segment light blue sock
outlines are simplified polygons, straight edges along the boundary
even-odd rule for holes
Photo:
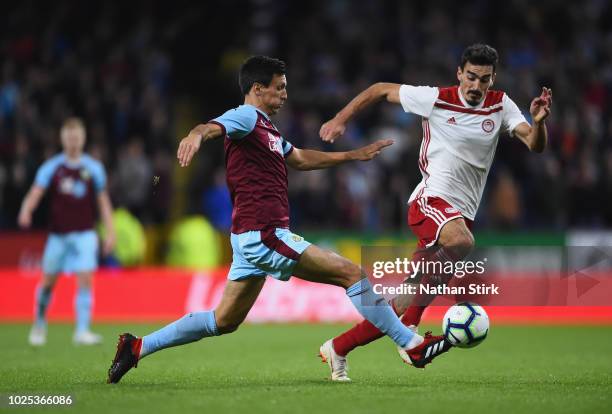
[[[348,288],[346,292],[353,304],[362,316],[375,326],[382,332],[389,336],[395,343],[403,348],[407,346],[415,334],[403,324],[383,297],[374,292],[368,279],[363,279]]]
[[[92,307],[93,303],[92,292],[91,288],[78,288],[75,300],[76,324],[76,332],[79,333],[89,331],[90,328]]]
[[[203,311],[190,313],[157,331],[143,337],[140,354],[140,358],[157,351],[166,348],[190,343],[201,339],[205,337],[215,336],[219,335],[215,318],[214,311]]]
[[[35,324],[42,327],[46,326],[46,312],[51,299],[52,292],[51,288],[44,288],[42,285],[38,287],[36,294],[36,307]]]

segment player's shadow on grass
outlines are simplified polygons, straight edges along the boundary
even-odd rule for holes
[[[209,377],[187,378],[183,381],[175,381],[151,380],[147,378],[125,378],[121,383],[109,385],[103,380],[94,379],[86,381],[80,381],[77,385],[85,387],[101,385],[115,389],[127,388],[134,390],[152,391],[157,388],[162,393],[173,390],[182,391],[190,389],[197,390],[239,390],[243,389],[251,391],[258,390],[264,392],[281,388],[294,388],[319,386],[323,387],[332,386],[349,386],[372,387],[403,388],[407,386],[428,389],[433,381],[439,386],[456,384],[457,378],[439,374],[429,376],[423,384],[419,385],[413,376],[406,373],[406,376],[374,377],[354,378],[352,383],[338,383],[322,377],[284,379],[248,377],[242,377],[231,379],[220,377]],[[601,385],[601,382],[594,379],[590,381],[583,376],[571,379],[546,376],[535,378],[528,378],[512,376],[500,376],[499,378],[475,379],[461,378],[462,384],[468,386],[494,388],[504,388],[534,386],[556,386],[560,385],[573,386],[594,386]]]
[[[190,388],[197,390],[242,389],[247,389],[252,392],[254,389],[267,390],[272,390],[285,387],[292,388],[297,388],[306,386],[310,387],[320,385],[339,384],[323,378],[302,379],[288,380],[278,380],[252,381],[247,378],[230,381],[211,381],[211,379],[202,378],[188,382],[177,382],[171,381],[165,382],[161,381],[133,380],[124,380],[119,384],[107,385],[114,388],[127,387],[133,390],[143,389],[149,391],[159,388],[160,391],[177,390],[184,390]]]
[[[414,379],[408,376],[404,377],[374,378],[376,379],[367,378],[359,379],[349,383],[341,383],[332,381],[325,377],[299,378],[287,380],[270,378],[262,379],[244,377],[233,380],[227,380],[216,378],[197,378],[179,382],[173,381],[169,381],[165,382],[161,380],[152,381],[148,379],[124,379],[120,384],[110,385],[117,388],[124,387],[128,387],[132,390],[137,390],[141,389],[148,392],[157,388],[162,392],[170,390],[185,390],[191,388],[195,390],[209,390],[230,389],[239,390],[243,389],[251,391],[256,390],[264,391],[273,390],[277,390],[280,388],[295,388],[319,386],[323,387],[334,386],[351,386],[404,388],[414,383]]]

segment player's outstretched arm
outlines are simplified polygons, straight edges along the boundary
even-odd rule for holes
[[[547,129],[545,123],[545,119],[551,114],[552,96],[552,90],[543,86],[541,95],[533,99],[530,106],[530,112],[532,117],[533,125],[522,123],[517,126],[514,130],[514,134],[532,151],[540,153],[544,150],[547,144]]]
[[[20,227],[26,229],[31,226],[32,218],[32,214],[39,204],[45,192],[45,188],[41,186],[34,184],[29,191],[23,201],[18,217],[18,223]]]
[[[374,158],[380,154],[383,148],[393,145],[394,141],[390,139],[380,140],[360,148],[351,151],[341,152],[325,152],[313,150],[295,148],[287,158],[288,165],[297,170],[312,170],[328,168],[345,162],[358,160],[361,161],[368,161]]]
[[[376,83],[360,93],[348,104],[332,119],[323,124],[320,130],[320,136],[324,142],[333,142],[337,138],[344,134],[348,121],[356,114],[368,106],[385,98],[388,102],[395,103],[400,103],[399,90],[401,85],[392,83]]]
[[[200,147],[203,141],[211,139],[217,138],[223,135],[223,131],[220,125],[213,123],[208,123],[204,124],[200,124],[193,128],[186,137],[182,139],[179,145],[177,153],[177,158],[182,168],[189,165],[193,157]]]
[[[116,237],[112,213],[113,213],[113,209],[111,201],[107,191],[105,190],[99,192],[97,196],[98,209],[105,229],[105,236],[103,242],[103,251],[104,255],[109,255],[115,247]]]

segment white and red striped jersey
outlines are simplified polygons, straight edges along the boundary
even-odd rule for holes
[[[408,204],[419,197],[434,196],[442,198],[468,218],[474,220],[484,189],[486,181],[494,156],[499,136],[502,131],[512,132],[521,122],[527,122],[517,106],[503,91],[489,91],[483,101],[477,106],[472,106],[467,103],[461,94],[458,86],[444,88],[402,85],[399,92],[400,101],[404,110],[422,117],[423,131],[423,138],[420,150],[419,165],[423,178],[410,197]]]

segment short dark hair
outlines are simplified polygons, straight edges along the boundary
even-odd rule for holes
[[[249,93],[254,83],[259,83],[268,87],[274,75],[285,75],[286,63],[281,60],[265,56],[251,56],[242,65],[239,72],[239,85],[242,92],[245,96]]]
[[[468,62],[474,65],[488,66],[489,65],[493,66],[493,71],[495,72],[499,57],[498,52],[491,46],[484,44],[474,44],[467,47],[463,52],[461,58],[461,69],[463,70],[467,62]]]

